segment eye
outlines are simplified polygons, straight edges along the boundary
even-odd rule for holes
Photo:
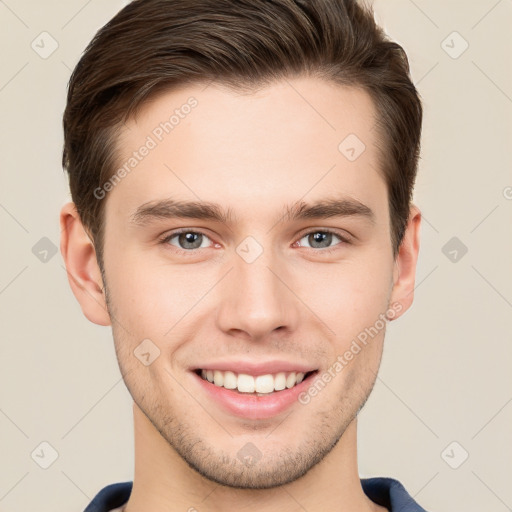
[[[185,254],[193,254],[198,249],[210,247],[212,240],[204,232],[188,229],[184,229],[165,234],[159,241],[160,244],[169,245],[173,246],[178,253]],[[296,242],[292,245],[300,247],[305,247],[311,249],[319,249],[315,252],[328,253],[337,249],[339,245],[349,244],[350,240],[346,237],[334,231],[325,229],[316,229],[306,233]],[[333,245],[337,238],[338,242]],[[306,243],[302,242],[306,239]]]
[[[311,231],[305,234],[296,244],[300,244],[301,248],[303,245],[302,240],[306,240],[309,245],[309,248],[322,250],[322,252],[329,252],[336,249],[336,244],[333,246],[331,246],[333,239],[337,239],[342,243],[349,243],[348,239],[340,234],[330,230],[320,230],[316,229],[318,230]]]
[[[189,230],[183,230],[179,231],[176,231],[170,234],[164,236],[164,238],[160,240],[160,243],[171,245],[184,252],[189,252],[198,249],[207,247],[210,245],[206,242],[210,240],[208,236],[202,232]]]

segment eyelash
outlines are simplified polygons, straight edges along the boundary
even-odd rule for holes
[[[298,240],[298,241],[311,234],[318,233],[332,234],[339,238],[341,242],[329,248],[317,249],[309,247],[304,247],[307,249],[311,249],[317,253],[330,254],[339,248],[338,246],[342,244],[350,244],[349,239],[336,231],[328,229],[313,229],[302,234]],[[195,230],[184,228],[166,234],[158,240],[160,245],[168,244],[171,239],[183,233],[189,233],[200,234],[208,238],[210,238],[207,234],[199,230]],[[174,251],[175,251],[179,254],[190,256],[197,252],[201,248],[185,250],[173,245],[172,246]]]

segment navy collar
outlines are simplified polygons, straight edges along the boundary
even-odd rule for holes
[[[370,500],[386,508],[391,512],[427,512],[408,493],[399,481],[391,478],[381,477],[374,478],[365,478],[361,479],[361,483],[363,490]],[[103,488],[86,508],[83,512],[108,512],[116,508],[123,506],[128,500],[131,493],[133,481],[111,484]]]

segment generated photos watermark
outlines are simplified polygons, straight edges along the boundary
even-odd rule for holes
[[[378,319],[370,326],[361,331],[352,341],[350,347],[342,354],[338,355],[334,363],[313,382],[308,389],[299,394],[298,400],[301,404],[306,405],[310,403],[313,398],[347,366],[351,360],[353,360],[369,342],[375,338],[379,333],[385,329],[387,320],[392,320],[396,315],[402,311],[403,307],[400,302],[396,302],[384,313],[379,314]]]
[[[131,155],[102,186],[95,188],[93,194],[96,199],[101,200],[125,177],[154,149],[161,143],[168,134],[185,119],[198,104],[198,100],[192,96],[182,105],[174,110],[173,114],[166,120],[159,123],[146,138],[144,143],[136,150]]]

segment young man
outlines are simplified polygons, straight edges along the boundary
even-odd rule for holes
[[[65,144],[63,163],[69,174],[72,199],[61,211],[61,248],[72,289],[86,317],[97,325],[111,325],[120,370],[134,402],[135,468],[134,481],[110,485],[101,490],[85,511],[165,512],[202,511],[410,512],[423,510],[398,481],[390,478],[359,479],[357,465],[356,418],[372,390],[380,364],[386,323],[404,313],[412,303],[419,243],[420,211],[411,202],[420,145],[422,105],[410,77],[406,53],[377,27],[371,10],[351,0],[137,0],[128,5],[100,30],[86,50],[71,77],[64,121]]]

